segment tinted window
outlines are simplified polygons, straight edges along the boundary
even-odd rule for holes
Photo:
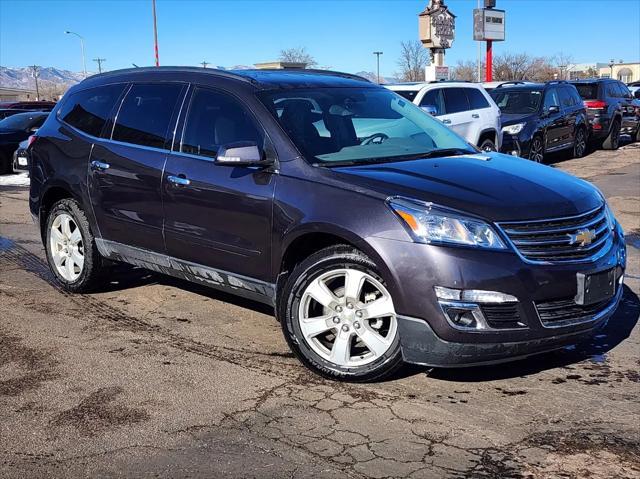
[[[450,114],[469,110],[469,104],[465,92],[465,88],[445,88],[443,90],[445,101],[445,109],[447,114]]]
[[[145,85],[134,85],[127,94],[119,111],[112,138],[119,141],[157,148],[164,148],[167,140],[169,124],[182,86],[178,84],[149,84]]]
[[[560,99],[558,95],[558,92],[556,88],[551,88],[546,91],[544,101],[544,111],[548,111],[550,107],[555,106],[560,107]]]
[[[442,89],[438,88],[427,91],[421,101],[420,106],[434,106],[436,109],[436,115],[443,115],[445,111],[444,108],[444,102],[442,94]]]
[[[394,90],[397,94],[408,100],[413,102],[419,91],[420,90],[400,90],[396,91]]]
[[[481,109],[490,107],[490,104],[480,90],[472,88],[466,88],[465,91],[466,91],[470,107],[473,110]]]
[[[593,99],[598,99],[598,83],[586,83],[584,84],[574,84],[578,92],[582,99],[588,100]]]
[[[581,97],[575,88],[571,87],[567,87],[570,94],[574,102],[574,105],[580,105],[584,102],[583,101]]]
[[[616,85],[614,82],[610,82],[605,85],[606,96],[610,98],[616,98],[620,97],[620,93],[616,87]]]
[[[622,83],[617,83],[617,88],[619,92],[619,96],[622,98],[627,98],[625,97],[631,96],[631,94],[627,87]]]
[[[115,84],[79,91],[73,94],[65,100],[58,113],[60,119],[70,125],[88,134],[99,137],[112,109],[125,87],[125,84]]]
[[[560,101],[562,106],[565,107],[570,107],[574,105],[574,102],[567,88],[561,87],[563,88],[559,88]]]
[[[251,141],[262,147],[263,137],[253,120],[239,102],[225,94],[205,89],[198,89],[194,93],[188,113],[182,143],[181,151],[186,153],[211,157],[215,157],[220,146],[238,142]]]

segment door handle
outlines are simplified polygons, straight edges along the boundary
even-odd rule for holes
[[[177,176],[169,175],[171,176],[167,176],[167,180],[171,183],[177,186],[187,186],[191,184],[190,180],[183,176]]]
[[[93,160],[92,162],[91,160],[91,165],[92,169],[100,171],[104,171],[111,167],[108,163],[107,163],[95,160]]]
[[[444,124],[451,124],[451,120],[447,119],[443,119],[442,122]]]
[[[476,119],[480,118],[480,115],[478,114],[472,114],[472,118]]]

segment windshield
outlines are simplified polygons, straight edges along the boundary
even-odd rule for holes
[[[301,153],[315,162],[329,166],[333,163],[347,163],[354,164],[371,162],[394,161],[414,157],[434,155],[437,150],[461,150],[461,154],[476,152],[466,141],[414,105],[390,91],[380,88],[318,88],[260,93],[261,99],[290,137]]]
[[[503,113],[512,114],[528,114],[537,112],[541,103],[542,91],[538,90],[525,90],[519,89],[505,90],[500,88],[496,88],[489,93]]]
[[[39,126],[43,123],[46,116],[39,113],[22,113],[20,114],[12,115],[0,121],[0,129],[22,130],[25,131],[35,126]]]

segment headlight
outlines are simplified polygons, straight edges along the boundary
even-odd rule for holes
[[[477,219],[466,217],[457,213],[426,203],[422,203],[400,198],[392,198],[389,202],[390,207],[401,219],[411,233],[416,242],[425,243],[440,243],[471,246],[494,249],[506,249],[505,245],[490,225],[483,221]]]
[[[511,134],[512,135],[516,135],[520,133],[523,129],[525,125],[525,123],[519,123],[512,125],[506,126],[502,128],[503,133]]]

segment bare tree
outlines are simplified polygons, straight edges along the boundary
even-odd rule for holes
[[[401,50],[400,57],[397,63],[401,70],[397,75],[403,81],[424,81],[425,77],[425,68],[429,63],[429,54],[420,41],[416,40],[412,41],[401,42]]]
[[[526,53],[505,53],[496,57],[494,61],[494,79],[498,81],[521,81],[525,80],[538,81],[552,80],[558,77],[558,72],[556,67],[554,67],[550,59],[542,57],[533,57]]]
[[[564,52],[559,52],[551,59],[551,63],[556,67],[558,75],[558,79],[562,80],[567,79],[569,69],[575,65],[574,61],[573,56],[569,54],[565,54]]]
[[[476,81],[477,77],[477,71],[478,69],[476,61],[460,61],[451,69],[451,76],[450,74],[452,80],[469,81]],[[484,76],[485,64],[483,61],[481,66],[482,70],[482,76],[481,80],[484,81]]]
[[[316,61],[312,55],[308,53],[305,47],[299,47],[297,48],[292,48],[284,49],[280,51],[279,60],[283,62],[306,63],[306,67],[314,67],[318,65],[317,61]]]

